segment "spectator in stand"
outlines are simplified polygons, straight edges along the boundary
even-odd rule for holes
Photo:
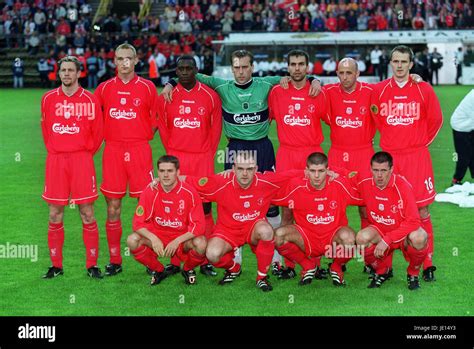
[[[417,12],[415,17],[413,18],[412,23],[412,29],[417,30],[424,30],[426,26],[425,20],[424,19],[421,14],[421,12]]]
[[[336,75],[336,71],[337,65],[335,60],[333,56],[330,56],[329,58],[324,61],[323,65],[324,75],[329,76],[331,76]]]
[[[43,88],[48,88],[50,87],[49,82],[48,75],[50,71],[50,67],[45,57],[41,57],[37,63],[37,69],[39,73],[40,81],[42,89]]]
[[[357,30],[360,31],[364,31],[368,30],[368,24],[369,18],[368,13],[369,12],[365,11],[359,15],[357,19]]]
[[[95,89],[98,85],[98,79],[99,63],[99,59],[95,50],[90,53],[92,54],[86,59],[87,70],[88,72],[88,89]]]
[[[326,22],[326,29],[332,32],[337,32],[338,30],[338,22],[333,13],[330,13],[329,17]]]
[[[15,57],[13,64],[12,63],[13,83],[13,88],[23,88],[24,84],[23,82],[24,72],[24,65],[22,60],[18,57],[16,59]]]

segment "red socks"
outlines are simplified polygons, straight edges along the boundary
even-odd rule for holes
[[[432,261],[432,257],[434,252],[434,237],[433,228],[431,220],[431,216],[427,216],[429,217],[421,219],[423,229],[427,232],[428,236],[428,246],[427,254],[423,262],[423,268],[426,269],[432,266],[433,265]]]
[[[187,258],[183,266],[183,271],[188,271],[193,269],[197,266],[202,264],[201,263],[205,260],[205,256],[203,255],[198,254],[195,250],[191,249],[186,253]]]
[[[365,247],[363,251],[365,264],[372,266],[375,270],[376,274],[380,274],[379,275],[387,273],[392,264],[393,251],[391,251],[382,258],[376,258],[374,254],[375,249],[377,244],[373,244],[369,247]]]
[[[122,264],[121,249],[120,244],[122,232],[121,220],[113,222],[107,220],[106,225],[106,232],[109,250],[110,258],[110,263],[115,264]]]
[[[303,270],[309,270],[314,268],[314,264],[296,244],[288,242],[277,248],[278,252],[287,259],[292,260],[299,264],[303,267]]]
[[[141,245],[136,249],[131,251],[136,261],[144,265],[150,269],[157,272],[164,272],[164,266],[157,259],[157,255],[152,249],[145,245]]]
[[[258,266],[257,275],[257,280],[264,279],[267,275],[268,270],[272,262],[275,247],[274,245],[274,241],[269,241],[259,240],[256,247],[255,252],[257,260],[257,268]]]
[[[235,263],[233,259],[234,259],[234,251],[230,251],[232,252],[229,252],[223,256],[221,258],[218,262],[213,264],[214,266],[218,268],[222,268],[230,271],[231,272],[237,272],[240,268],[240,264]]]
[[[423,250],[418,250],[413,247],[409,245],[408,245],[405,251],[404,251],[408,258],[409,264],[407,270],[407,274],[408,274],[412,276],[418,276],[422,264],[425,259],[428,252],[428,246],[422,249]]]
[[[86,269],[97,265],[98,256],[99,240],[99,234],[98,230],[97,221],[89,224],[83,224],[83,238],[84,244],[86,248]]]
[[[48,229],[48,244],[51,261],[53,266],[59,268],[63,268],[62,262],[63,258],[62,253],[64,242],[64,228],[63,223],[51,223],[50,221]]]

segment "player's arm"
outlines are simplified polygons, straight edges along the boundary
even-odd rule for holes
[[[421,226],[421,222],[418,209],[414,195],[412,190],[407,188],[408,189],[402,190],[402,198],[404,207],[400,207],[400,203],[398,203],[398,209],[403,210],[405,219],[401,223],[399,227],[391,231],[384,236],[383,241],[388,245],[393,242],[397,242],[403,240],[407,235],[416,230]],[[408,184],[405,186],[408,187]]]
[[[305,174],[304,175],[304,170],[286,170],[288,171],[275,172],[271,171],[267,171],[262,174],[262,179],[267,180],[273,184],[274,184],[280,187],[286,186],[289,182],[290,181],[295,178],[304,178]]]
[[[150,107],[149,111],[150,115],[149,115],[151,120],[152,130],[153,136],[157,130],[158,127],[157,122],[157,108],[156,108],[158,100],[158,94],[155,85],[151,83],[150,86],[151,93],[150,100]]]
[[[443,119],[442,112],[439,101],[432,87],[427,85],[426,87],[428,92],[427,108],[427,121],[426,119],[428,130],[428,141],[427,146],[431,144],[434,140],[441,128],[443,124]]]
[[[319,111],[321,120],[328,125],[330,125],[329,110],[329,101],[328,97],[324,91],[325,90],[321,90],[321,92],[318,96],[318,103],[320,106]]]
[[[132,227],[134,232],[147,239],[151,242],[153,249],[158,256],[163,257],[164,255],[163,243],[156,235],[151,232],[152,226],[153,203],[154,199],[157,194],[156,191],[149,187],[147,187],[143,192],[140,197],[139,202],[135,211],[132,223]]]
[[[92,132],[93,142],[93,147],[92,154],[95,154],[100,148],[103,142],[104,136],[104,120],[101,107],[99,102],[97,98],[93,100],[93,106],[94,114],[91,121]]]
[[[218,175],[214,175],[208,177],[186,176],[182,179],[180,175],[181,180],[189,184],[198,192],[202,199],[209,201],[216,201],[219,191],[231,180]]]
[[[41,111],[41,120],[40,118],[42,132],[44,144],[46,147],[49,139],[49,133],[46,117],[47,119],[47,114],[46,112],[47,106],[44,99],[44,95],[41,104],[41,108],[40,113]]]
[[[156,110],[156,126],[158,129],[161,140],[166,152],[168,148],[169,142],[169,131],[167,121],[166,106],[166,102],[164,97],[160,95],[157,99],[155,106]]]
[[[211,112],[211,151],[215,154],[218,148],[220,142],[222,131],[222,103],[219,97],[216,92],[213,96],[213,100],[214,104],[213,108]]]
[[[346,199],[348,205],[361,206],[363,206],[364,202],[360,195],[360,194],[356,188],[352,186],[348,179],[344,177],[338,177],[340,178],[333,180],[341,186],[343,192]]]
[[[294,198],[293,196],[296,189],[294,185],[289,184],[287,185],[280,188],[280,189],[271,202],[271,205],[287,207],[291,207],[293,204]]]

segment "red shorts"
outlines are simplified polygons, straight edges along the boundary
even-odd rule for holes
[[[258,219],[250,225],[244,225],[241,229],[237,230],[231,230],[222,226],[215,225],[213,230],[211,234],[209,235],[208,240],[212,238],[219,238],[229,243],[234,250],[235,250],[242,246],[246,243],[250,245],[253,252],[255,247],[251,243],[251,235],[254,228],[257,223],[261,221],[266,221],[266,219]]]
[[[45,186],[42,197],[47,203],[58,205],[66,205],[70,202],[76,204],[82,204],[94,202],[98,197],[98,193],[96,185],[96,177],[92,153],[84,151],[80,152],[56,154],[48,154],[46,160]]]
[[[293,225],[298,231],[302,237],[304,241],[305,250],[307,257],[315,257],[324,256],[328,250],[332,251],[332,244],[334,236],[339,229],[343,227],[342,225],[338,227],[330,234],[323,238],[319,237],[314,233],[305,231],[300,225],[294,224]]]
[[[166,248],[167,245],[174,240],[177,236],[172,236],[168,233],[163,232],[155,230],[150,231],[155,235],[161,240],[163,244],[163,248]],[[176,255],[180,260],[184,262],[187,258],[185,253],[184,250],[184,243],[180,243],[175,253],[175,257]]]
[[[431,158],[428,148],[422,147],[423,148],[414,149],[407,152],[390,152],[393,157],[394,165],[394,172],[404,176],[412,186],[415,196],[416,202],[418,207],[423,207],[433,203],[436,194],[434,184],[434,177]]]
[[[125,196],[128,184],[129,193],[130,197],[139,197],[143,190],[154,178],[152,154],[151,148],[148,142],[127,143],[107,142],[103,153],[102,172],[103,179],[100,189],[104,196],[111,198],[121,198]]]
[[[183,152],[170,149],[167,155],[172,155],[178,158],[180,162],[180,174],[185,175],[199,176],[201,177],[206,176],[210,176],[214,175],[214,156],[211,152],[201,153],[197,153]]]
[[[278,172],[297,169],[295,170],[302,170],[306,168],[307,157],[314,152],[323,152],[322,148],[319,146],[304,148],[292,148],[284,145],[280,145],[277,152],[276,159],[276,171]]]
[[[343,149],[339,147],[332,145],[328,153],[329,167],[337,167],[344,168],[350,171],[357,171],[359,179],[363,179],[368,177],[372,177],[370,162],[372,155],[373,157],[374,151],[372,145],[354,149]]]
[[[384,253],[387,255],[391,253],[395,250],[399,249],[402,251],[405,258],[406,259],[407,257],[405,252],[404,243],[405,239],[402,240],[397,242],[392,242],[389,247],[389,249]],[[383,238],[385,234],[375,225],[371,224],[369,224],[368,227],[374,228],[379,234],[382,238]]]

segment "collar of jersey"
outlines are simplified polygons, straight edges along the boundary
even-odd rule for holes
[[[246,89],[251,86],[251,85],[253,82],[253,77],[251,80],[244,84],[238,84],[238,83],[234,81],[234,85],[239,88],[242,89]]]
[[[76,92],[75,92],[71,95],[67,95],[63,90],[61,85],[58,89],[58,95],[62,95],[67,97],[70,98],[79,95],[83,93],[83,89],[80,85],[79,87]]]

